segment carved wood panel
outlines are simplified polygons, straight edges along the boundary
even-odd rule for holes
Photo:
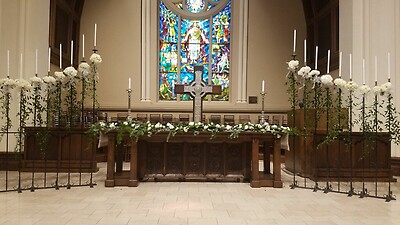
[[[204,173],[204,152],[203,150],[204,146],[203,144],[193,143],[186,143],[186,151],[187,149],[185,160],[186,158],[186,174],[201,175],[205,174]]]
[[[243,169],[244,167],[242,159],[243,157],[242,146],[243,145],[238,143],[234,143],[232,144],[226,144],[227,151],[226,156],[227,154],[227,173],[230,174],[243,174]]]
[[[167,144],[166,145],[166,163],[165,161],[166,167],[166,174],[183,174],[183,169],[184,161],[183,152],[184,148],[183,147],[183,143],[169,143]]]
[[[145,150],[146,158],[146,173],[149,174],[163,174],[164,156],[164,150],[163,143],[154,142],[152,143],[147,143],[146,146],[146,152]]]
[[[224,145],[221,143],[214,143],[210,144],[207,144],[206,148],[206,155],[205,159],[206,163],[206,174],[218,174],[223,175],[224,173]]]

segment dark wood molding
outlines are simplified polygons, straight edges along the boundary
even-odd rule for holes
[[[400,176],[400,157],[392,157],[391,160],[391,165],[392,175],[395,176]]]

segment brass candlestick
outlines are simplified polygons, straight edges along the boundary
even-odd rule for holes
[[[127,116],[127,120],[130,121],[132,120],[131,113],[131,94],[132,90],[130,87],[128,90],[127,88],[128,98],[128,105]]]
[[[263,91],[259,93],[261,94],[261,102],[262,104],[261,111],[260,124],[264,124],[266,122],[264,114],[264,108],[265,94],[267,94]]]

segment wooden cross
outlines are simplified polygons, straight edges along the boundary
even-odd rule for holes
[[[204,82],[202,78],[203,70],[203,66],[194,66],[194,71],[195,77],[194,81],[187,85],[177,84],[175,86],[175,94],[182,94],[186,93],[190,94],[193,98],[193,122],[202,122],[202,114],[203,98],[208,94],[221,94],[222,90],[221,85],[208,85]]]

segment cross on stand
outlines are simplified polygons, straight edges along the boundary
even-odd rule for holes
[[[208,85],[204,82],[202,78],[203,70],[203,66],[194,66],[194,71],[195,77],[194,81],[187,85],[177,84],[175,86],[175,94],[182,94],[189,93],[193,98],[193,122],[202,122],[202,114],[203,98],[208,94],[221,94],[222,90],[220,85]]]

